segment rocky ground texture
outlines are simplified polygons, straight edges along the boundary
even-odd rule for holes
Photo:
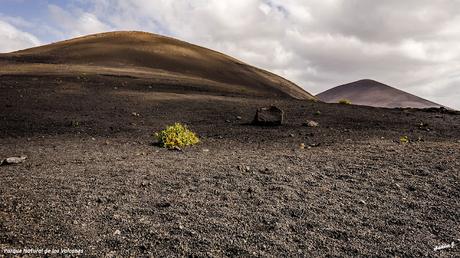
[[[28,156],[22,164],[0,166],[0,249],[77,249],[90,256],[190,256],[209,257],[242,256],[267,257],[292,256],[302,257],[341,256],[405,257],[409,256],[460,257],[460,115],[435,111],[384,109],[346,105],[327,104],[287,99],[268,99],[215,95],[153,85],[141,80],[100,76],[85,78],[41,76],[2,76],[0,87],[0,160],[12,156]],[[179,151],[171,151],[153,146],[152,133],[174,122],[184,122],[201,137],[201,144]],[[283,126],[265,127],[249,125],[258,107],[275,105],[284,110],[285,120]],[[456,242],[453,247],[435,251],[435,247]],[[401,143],[400,138],[406,136],[409,143]],[[316,126],[307,126],[309,121],[317,122]]]

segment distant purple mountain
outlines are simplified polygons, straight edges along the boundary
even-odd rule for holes
[[[393,108],[402,107],[419,108],[444,107],[441,105],[389,86],[373,80],[366,79],[338,86],[321,93],[317,95],[317,98],[322,101],[329,103],[337,103],[341,100],[345,99],[351,101],[352,104],[379,107]]]

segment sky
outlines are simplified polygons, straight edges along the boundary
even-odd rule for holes
[[[132,30],[145,31],[170,36],[219,51],[251,64],[274,72],[294,82],[311,93],[316,94],[338,85],[362,79],[373,79],[433,101],[460,110],[460,0],[384,0],[378,1],[356,0],[70,0],[66,1],[48,0],[0,0],[0,52],[8,52],[88,34],[118,30]]]

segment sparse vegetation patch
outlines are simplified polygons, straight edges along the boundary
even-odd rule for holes
[[[410,142],[410,140],[408,136],[401,136],[400,139],[400,143],[402,144],[406,144]]]
[[[175,123],[174,125],[168,126],[162,131],[158,132],[154,135],[158,141],[158,145],[162,147],[170,149],[181,148],[193,145],[198,144],[200,140],[196,134],[188,129],[187,126],[183,125],[179,123]]]
[[[345,105],[351,105],[352,103],[350,100],[346,99],[342,99],[337,103]]]

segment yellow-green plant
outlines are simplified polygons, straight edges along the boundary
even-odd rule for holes
[[[175,123],[174,125],[168,126],[163,130],[159,132],[155,133],[155,136],[158,141],[158,144],[162,147],[172,149],[177,148],[181,148],[199,143],[200,140],[196,134],[188,129],[187,126],[183,125],[179,123]]]
[[[347,105],[351,105],[352,103],[350,100],[346,99],[342,99],[337,103]]]
[[[410,142],[410,140],[408,136],[401,136],[400,139],[400,143],[405,144]]]

